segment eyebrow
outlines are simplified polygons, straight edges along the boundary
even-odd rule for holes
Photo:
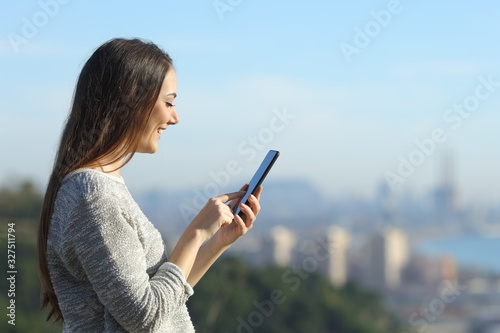
[[[164,96],[168,96],[173,95],[175,99],[177,96],[178,95],[174,92],[170,93],[169,93]]]

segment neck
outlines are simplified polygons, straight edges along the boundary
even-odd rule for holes
[[[121,176],[119,174],[120,170],[119,168],[123,163],[125,157],[120,159],[113,163],[108,162],[114,160],[111,158],[103,160],[98,160],[93,164],[85,167],[87,168],[106,173],[117,177]]]

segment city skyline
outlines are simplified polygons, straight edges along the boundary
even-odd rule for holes
[[[272,229],[252,236],[245,245],[240,244],[235,252],[257,266],[278,265],[287,269],[281,279],[288,281],[290,272],[307,279],[309,274],[319,272],[329,279],[332,285],[340,289],[353,282],[383,295],[384,301],[400,319],[404,323],[416,329],[432,332],[469,332],[476,325],[493,329],[498,327],[498,300],[500,296],[500,270],[472,265],[459,265],[453,255],[448,253],[431,255],[420,252],[411,245],[412,234],[398,228],[388,227],[368,233],[363,237],[346,229],[333,225],[320,230],[299,231],[280,225]],[[280,231],[280,237],[276,237],[276,230]],[[358,245],[349,244],[353,241]],[[290,247],[292,243],[297,245]]]

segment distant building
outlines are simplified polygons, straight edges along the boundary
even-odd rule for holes
[[[391,288],[398,288],[401,282],[402,272],[408,261],[408,247],[407,238],[404,232],[398,229],[388,228],[375,234],[372,238],[371,243],[370,280],[368,284],[378,289]]]
[[[456,263],[453,257],[449,255],[440,258],[441,274],[441,279],[454,281],[457,280],[457,268]]]
[[[331,227],[327,233],[328,241],[330,248],[330,254],[328,272],[329,278],[333,286],[338,287],[344,286],[347,280],[347,250],[351,240],[350,235],[345,229],[338,227]]]
[[[500,315],[479,315],[471,322],[471,326],[469,330],[470,333],[494,333],[500,331]]]
[[[443,153],[439,180],[439,184],[436,188],[434,192],[434,202],[436,210],[439,214],[443,215],[448,215],[457,211],[459,204],[458,199],[458,195],[456,187],[454,181],[454,165],[453,160],[449,149]]]
[[[454,257],[449,255],[439,257],[413,256],[409,261],[405,269],[405,278],[407,282],[411,282],[423,285],[434,285],[439,283],[444,280],[456,281],[458,276],[456,263]]]
[[[273,240],[274,244],[273,256],[274,262],[278,265],[283,267],[288,266],[291,264],[293,246],[296,244],[296,238],[293,232],[289,229],[283,226],[279,225],[271,228],[271,236]]]
[[[390,187],[387,181],[384,179],[379,185],[376,192],[375,201],[376,207],[377,205],[378,212],[383,218],[387,220],[391,220],[394,218],[394,214],[396,209],[396,201],[394,195],[394,193]]]

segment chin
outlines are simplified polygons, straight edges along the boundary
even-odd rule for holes
[[[158,149],[158,147],[151,147],[147,152],[147,153],[152,154],[156,153]]]
[[[139,149],[136,151],[137,153],[152,154],[156,153],[157,149],[158,151],[158,146],[151,146],[149,147],[144,147],[141,149]]]

